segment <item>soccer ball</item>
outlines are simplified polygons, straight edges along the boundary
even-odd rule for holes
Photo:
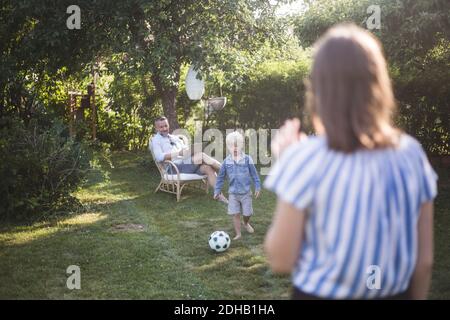
[[[229,236],[226,232],[222,231],[215,231],[210,235],[209,240],[209,244],[210,248],[217,252],[222,252],[228,249],[230,245],[231,241]]]

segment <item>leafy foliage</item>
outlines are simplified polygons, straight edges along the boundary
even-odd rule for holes
[[[173,129],[180,125],[192,130],[194,119],[203,119],[203,103],[189,100],[185,93],[183,80],[189,65],[195,65],[207,83],[205,97],[227,96],[227,107],[214,115],[205,123],[205,127],[234,128],[277,128],[286,117],[297,116],[304,117],[303,102],[304,93],[303,80],[310,67],[309,47],[329,27],[338,22],[351,21],[365,27],[368,5],[380,5],[382,29],[373,31],[384,43],[399,107],[397,119],[400,126],[420,139],[430,153],[448,154],[450,150],[449,118],[450,82],[448,70],[450,61],[450,13],[448,1],[326,0],[305,1],[305,11],[293,18],[295,38],[288,31],[291,20],[275,16],[276,2],[257,0],[156,1],[146,0],[131,0],[112,2],[108,0],[81,0],[76,3],[81,9],[81,30],[69,30],[66,26],[66,8],[73,3],[68,0],[41,0],[38,5],[32,0],[3,0],[0,9],[0,131],[2,193],[9,199],[2,203],[1,216],[32,215],[53,210],[70,198],[70,193],[80,182],[87,165],[83,141],[90,138],[90,121],[77,123],[77,141],[68,140],[65,127],[54,123],[68,123],[68,91],[86,92],[86,87],[92,80],[93,68],[99,73],[96,91],[98,145],[107,145],[113,149],[143,149],[152,130],[154,117],[163,113],[168,116]],[[276,1],[280,4],[290,1]]]
[[[85,146],[68,138],[63,126],[57,123],[47,130],[41,130],[37,125],[36,121],[32,121],[27,128],[21,121],[9,118],[2,118],[0,134],[0,173],[2,201],[0,203],[0,219],[11,219],[38,218],[55,212],[62,207],[66,207],[75,200],[70,196],[82,180],[89,166],[90,157]]]
[[[399,109],[397,121],[405,130],[419,138],[429,152],[439,154],[450,154],[450,126],[448,114],[450,97],[450,75],[448,71],[450,66],[450,3],[445,0],[401,0],[397,1],[383,0],[336,0],[330,1],[318,0],[309,2],[309,6],[305,13],[295,18],[295,32],[303,46],[311,46],[326,29],[337,23],[350,21],[365,28],[367,19],[370,15],[366,9],[371,5],[379,5],[381,10],[381,30],[372,30],[379,38],[383,44],[389,65]]]
[[[117,30],[124,42],[115,44],[119,48],[113,48],[117,52],[126,52],[128,59],[127,64],[132,64],[137,70],[144,70],[149,73],[159,98],[161,99],[164,112],[173,128],[178,127],[176,102],[180,81],[181,67],[186,64],[193,64],[205,74],[213,70],[218,66],[225,70],[241,69],[247,65],[245,61],[264,43],[276,39],[275,35],[283,30],[274,17],[274,6],[266,1],[235,0],[219,1],[214,0],[204,1],[190,1],[128,1],[128,15],[121,15],[127,22],[127,33],[122,30]]]
[[[260,64],[250,72],[247,80],[239,89],[231,93],[230,105],[224,111],[217,114],[217,123],[222,129],[239,127],[244,129],[251,128],[256,129],[261,128],[274,129],[279,127],[285,119],[295,116],[304,118],[304,104],[303,102],[305,90],[303,80],[307,75],[309,70],[310,60],[306,55],[298,60],[269,60]]]

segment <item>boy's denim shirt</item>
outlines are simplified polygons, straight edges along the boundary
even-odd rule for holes
[[[248,155],[241,153],[241,157],[236,163],[233,159],[231,155],[228,155],[221,166],[216,182],[214,194],[217,195],[221,192],[226,176],[229,181],[229,194],[245,194],[251,191],[251,184],[253,179],[255,187],[255,191],[260,191],[261,187],[260,180],[254,164],[252,158]]]

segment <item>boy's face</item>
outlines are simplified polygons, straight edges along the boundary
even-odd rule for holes
[[[230,154],[231,154],[236,157],[239,155],[240,151],[240,147],[239,147],[237,142],[236,141],[232,144],[228,145],[228,147]]]

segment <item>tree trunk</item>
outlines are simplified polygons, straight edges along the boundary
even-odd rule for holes
[[[174,87],[170,88],[163,88],[161,94],[163,108],[165,115],[168,119],[171,130],[174,130],[179,128],[179,124],[177,118],[176,101],[176,97],[178,90],[178,88]]]
[[[164,114],[167,118],[170,126],[170,130],[172,131],[179,128],[179,124],[177,118],[176,102],[176,98],[178,91],[178,86],[173,86],[167,87],[163,85],[163,83],[157,74],[152,74],[152,80],[154,84],[159,97],[161,97]],[[179,78],[179,72],[178,75]]]
[[[167,86],[161,77],[160,71],[156,65],[151,72],[151,78],[158,95],[162,100],[164,114],[168,119],[171,131],[180,127],[177,119],[176,104],[176,98],[178,91],[178,85],[180,76],[181,62],[180,57],[177,57],[176,61],[172,66],[173,78],[175,86]],[[146,48],[147,44],[140,32],[142,26],[145,22],[145,14],[139,2],[134,2],[132,15],[135,22],[130,24],[130,30],[134,39],[142,48]],[[148,92],[147,88],[144,88],[144,92]]]

